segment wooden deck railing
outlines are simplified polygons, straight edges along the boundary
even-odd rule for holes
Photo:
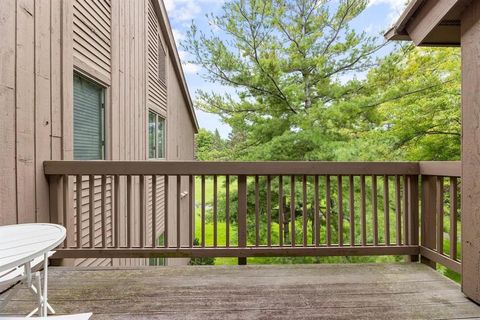
[[[51,195],[51,220],[65,225],[68,231],[64,246],[58,250],[57,258],[98,257],[128,258],[165,257],[237,257],[241,258],[259,256],[343,256],[366,255],[405,255],[416,261],[420,253],[425,262],[433,265],[434,261],[458,271],[460,263],[457,252],[457,228],[459,163],[394,163],[260,162],[250,163],[228,162],[199,162],[47,161],[45,165],[45,172],[50,181]],[[443,209],[445,203],[450,204],[451,226],[448,236],[453,245],[445,253],[444,238]],[[423,198],[421,220],[419,214],[421,196]],[[422,245],[418,242],[421,233]]]
[[[461,171],[460,163],[456,162],[444,163],[446,162],[420,162],[422,182],[421,235],[422,238],[420,252],[424,263],[434,267],[436,263],[443,265],[456,272],[461,274],[460,246],[458,241],[461,226],[460,205],[460,195]]]

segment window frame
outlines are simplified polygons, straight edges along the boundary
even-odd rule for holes
[[[148,117],[147,121],[148,125],[147,138],[147,144],[148,146],[147,151],[147,155],[149,160],[167,160],[167,136],[166,138],[167,130],[166,131],[167,122],[166,117],[155,111],[151,109],[148,109]],[[150,152],[151,152],[150,145],[151,147],[150,138],[150,118],[151,114],[155,116],[155,130],[154,134],[155,140],[155,153],[154,157],[151,157]],[[160,120],[163,122],[163,126],[162,131],[163,129],[162,157],[158,157],[158,137],[159,131],[158,131]]]

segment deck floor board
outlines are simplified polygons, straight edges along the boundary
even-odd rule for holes
[[[56,267],[50,269],[49,295],[50,301],[59,314],[91,311],[95,314],[93,319],[354,319],[480,319],[480,307],[469,300],[461,293],[459,285],[422,264],[350,264],[346,265],[279,265],[155,267],[121,268],[70,268]],[[6,310],[11,314],[25,314],[33,308],[34,300],[26,291],[22,291]]]

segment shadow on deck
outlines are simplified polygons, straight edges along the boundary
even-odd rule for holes
[[[405,264],[295,265],[188,267],[162,267],[99,269],[51,268],[49,292],[50,303],[60,313],[94,312],[94,319],[312,319],[456,319],[480,317],[480,307],[463,296],[458,285],[423,264]],[[34,300],[25,294],[20,293],[15,301],[8,307],[7,312],[25,314],[33,308]]]

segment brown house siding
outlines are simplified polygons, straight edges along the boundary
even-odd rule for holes
[[[68,160],[73,158],[73,72],[77,72],[95,81],[105,87],[106,109],[105,123],[106,135],[106,160],[148,160],[147,120],[149,107],[167,118],[167,159],[193,159],[193,139],[195,125],[174,67],[177,59],[171,59],[170,39],[162,38],[171,31],[162,30],[168,25],[162,20],[163,5],[154,0],[131,1],[127,0],[58,0],[44,1],[22,0],[2,0],[0,4],[0,32],[4,36],[0,45],[0,136],[1,140],[0,165],[0,225],[7,224],[50,221],[48,183],[43,173],[43,160]],[[90,205],[89,180],[84,178],[82,190],[82,242],[87,243],[90,239],[87,222],[90,209],[94,209],[96,229],[100,230],[100,177],[95,180],[94,196],[95,202]],[[147,260],[119,259],[87,259],[74,262],[82,266],[144,264]],[[139,241],[139,217],[135,214],[140,204],[138,189],[139,181],[134,179],[132,189],[137,190],[131,205],[134,214],[132,231],[134,244]],[[159,73],[159,65],[153,54],[160,42],[166,52],[165,83],[156,81],[154,75]],[[163,233],[163,183],[158,183],[157,235]],[[108,228],[107,241],[111,238],[112,186],[110,177],[106,192],[107,224]],[[121,226],[125,226],[127,210],[126,195],[126,178],[121,178]],[[146,194],[146,231],[151,221],[151,194]],[[94,243],[101,243],[100,232],[94,234]],[[75,222],[75,212],[68,212],[72,226]],[[172,179],[170,186],[172,195],[177,185]],[[77,196],[72,186],[71,200]],[[170,232],[170,239],[176,239],[175,232]],[[174,206],[169,216],[175,216]],[[151,238],[147,231],[146,238]]]
[[[62,117],[68,118],[70,110],[64,110],[65,101],[71,99],[70,90],[62,90],[63,70],[71,63],[71,59],[62,59],[69,49],[61,46],[62,42],[68,41],[68,35],[62,35],[62,25],[67,16],[65,8],[61,1],[6,0],[0,2],[0,31],[2,35],[0,46],[0,106],[1,110],[0,123],[1,138],[0,167],[0,224],[6,224],[49,221],[48,182],[43,174],[43,161],[53,159],[67,159],[71,157],[71,136],[68,128],[62,125]]]

